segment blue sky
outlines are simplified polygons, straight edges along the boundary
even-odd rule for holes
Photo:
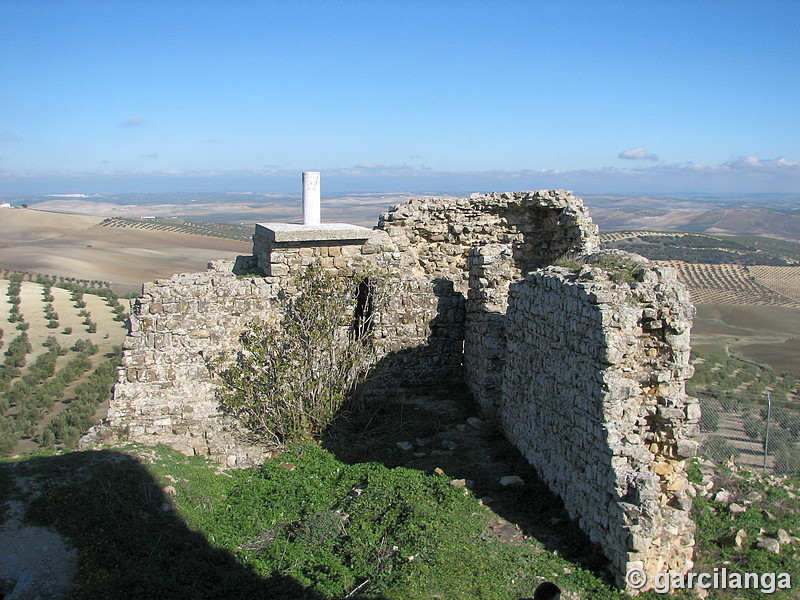
[[[297,191],[301,170],[322,170],[324,191],[477,191],[563,187],[583,192],[800,192],[800,3],[795,0],[719,1],[424,1],[367,2],[255,1],[91,1],[0,0],[0,194],[192,191]]]

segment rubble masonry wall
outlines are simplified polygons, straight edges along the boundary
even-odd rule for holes
[[[280,321],[280,295],[293,293],[292,277],[314,262],[339,273],[388,272],[395,277],[396,291],[386,312],[376,316],[379,384],[387,389],[412,385],[446,385],[465,380],[484,413],[496,420],[510,441],[527,457],[591,538],[603,547],[621,581],[626,569],[639,565],[649,572],[690,569],[694,530],[688,512],[692,501],[686,490],[685,459],[697,449],[692,439],[700,413],[695,400],[685,396],[684,381],[689,375],[689,331],[693,308],[672,270],[642,263],[617,269],[585,263],[598,257],[599,235],[581,201],[569,192],[554,190],[412,200],[381,216],[378,226],[366,242],[269,246],[256,235],[253,256],[214,263],[207,273],[184,274],[146,284],[135,306],[107,424],[136,442],[166,443],[188,454],[207,455],[233,466],[258,463],[269,451],[248,443],[245,434],[219,410],[209,360],[223,352],[236,350],[240,333],[254,320]],[[576,261],[570,268],[550,266],[563,257]],[[268,263],[270,276],[252,271]]]

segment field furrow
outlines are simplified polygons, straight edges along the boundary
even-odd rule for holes
[[[657,261],[674,267],[677,271],[678,277],[689,289],[692,298],[695,303],[709,304],[788,306],[800,306],[800,267],[751,267],[734,264],[696,264],[679,261]]]
[[[4,329],[4,354],[11,340],[22,333],[16,328],[23,324],[30,348],[17,370],[5,373],[0,388],[0,453],[26,453],[57,443],[73,444],[95,416],[96,402],[90,398],[92,393],[98,394],[101,402],[110,392],[110,383],[92,384],[92,389],[87,391],[85,382],[96,381],[98,368],[110,359],[116,365],[118,349],[127,332],[125,322],[115,319],[118,310],[111,305],[118,302],[115,297],[106,298],[86,292],[84,287],[72,291],[27,280],[19,282],[19,311],[22,321],[12,319],[8,294],[10,280],[0,280],[0,296],[4,301],[0,307],[0,329]],[[73,399],[76,395],[81,398],[76,404]]]
[[[749,274],[760,284],[800,303],[800,267],[792,266],[785,267],[767,266],[760,265],[747,267]]]

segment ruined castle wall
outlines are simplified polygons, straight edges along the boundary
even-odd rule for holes
[[[327,242],[303,243],[275,246],[257,236],[254,240],[254,252],[262,264],[267,263],[271,273],[282,276],[288,293],[292,293],[292,275],[300,273],[311,264],[318,264],[341,275],[373,275],[391,288],[387,307],[374,318],[375,345],[380,361],[372,375],[376,385],[399,387],[423,385],[449,385],[461,381],[464,313],[464,298],[447,278],[429,278],[420,267],[415,252],[407,250],[401,253],[394,239],[385,231],[378,229],[365,241],[359,244]]]
[[[397,247],[427,279],[439,282],[440,289],[451,281],[454,293],[464,299],[463,307],[454,298],[450,303],[455,316],[445,320],[460,328],[456,333],[462,336],[463,348],[458,347],[459,356],[463,356],[463,379],[487,414],[493,414],[491,406],[499,388],[504,350],[503,324],[509,283],[530,270],[546,265],[563,256],[591,254],[599,248],[598,232],[581,200],[563,189],[528,192],[475,194],[468,198],[434,198],[414,199],[381,216],[379,227],[386,231]],[[471,276],[481,281],[481,285],[470,285]]]
[[[513,260],[513,249],[510,244],[475,246],[468,255],[469,285],[466,311],[464,355],[464,380],[485,416],[495,418],[501,397],[504,368],[506,357],[506,331],[509,285],[522,277]]]
[[[135,304],[121,372],[107,422],[138,442],[167,443],[187,453],[208,454],[233,463],[255,460],[233,424],[224,418],[217,405],[214,380],[208,361],[223,353],[235,351],[241,331],[253,320],[280,321],[280,296],[294,293],[292,278],[314,262],[343,275],[371,272],[390,274],[393,291],[387,309],[375,318],[376,349],[380,359],[374,374],[374,386],[452,385],[462,381],[468,253],[474,246],[506,242],[518,273],[522,265],[546,263],[552,256],[597,246],[597,233],[580,201],[565,191],[494,194],[467,199],[415,200],[381,216],[381,225],[365,240],[278,244],[258,235],[254,236],[254,254],[232,263],[221,261],[206,273],[184,274],[144,285],[142,296]]]
[[[105,424],[135,442],[167,444],[187,454],[208,455],[230,465],[258,463],[269,450],[252,445],[245,434],[219,408],[212,365],[221,355],[233,355],[238,350],[240,333],[253,321],[271,321],[277,325],[281,317],[281,297],[296,293],[293,277],[314,263],[343,274],[367,273],[390,274],[391,295],[386,310],[374,318],[378,362],[371,385],[387,387],[452,384],[461,380],[464,312],[464,296],[455,291],[450,280],[429,280],[406,254],[401,254],[386,233],[379,230],[363,244],[317,244],[313,246],[280,248],[271,252],[272,263],[283,276],[266,276],[253,272],[257,255],[213,263],[207,272],[178,275],[144,285],[142,296],[133,303],[130,334],[125,342],[122,365]]]
[[[469,198],[438,198],[414,199],[380,216],[379,227],[387,232],[401,252],[410,252],[429,279],[446,279],[453,282],[456,290],[466,295],[469,277],[467,259],[470,251],[478,246],[506,245],[510,247],[515,268],[521,273],[550,264],[564,254],[586,254],[594,252],[599,248],[598,232],[581,200],[563,189],[529,192],[475,194]]]
[[[235,351],[240,333],[252,319],[278,320],[277,298],[281,285],[277,278],[234,276],[232,261],[218,261],[207,272],[177,275],[172,278],[144,284],[142,296],[133,303],[130,333],[124,344],[122,364],[107,418],[107,425],[122,431],[129,440],[150,443],[164,443],[188,454],[213,455],[231,464],[257,462],[264,454],[257,448],[242,450],[243,442],[234,424],[219,412],[212,375],[208,362],[227,351]]]
[[[690,375],[688,338],[693,310],[672,269],[648,266],[634,270],[634,282],[613,281],[632,272],[630,268],[608,271],[585,265],[578,274],[557,266],[540,270],[511,285],[505,327],[506,343],[501,392],[495,406],[504,434],[538,470],[547,484],[562,497],[569,512],[611,560],[622,587],[629,568],[643,568],[652,580],[656,572],[690,570],[694,537],[684,460],[696,453],[695,435],[699,416],[697,400],[684,395],[684,380]]]
[[[282,298],[296,293],[292,279],[314,262],[343,275],[362,273],[387,275],[391,291],[388,307],[374,317],[378,360],[371,386],[378,393],[404,386],[450,386],[465,380],[485,414],[497,420],[504,432],[562,498],[573,517],[610,558],[621,580],[627,568],[642,567],[650,574],[665,570],[685,571],[691,568],[693,525],[689,518],[690,499],[686,492],[685,459],[694,454],[699,408],[684,392],[684,381],[689,375],[689,329],[693,310],[673,271],[621,254],[606,256],[606,265],[583,264],[588,255],[598,256],[599,236],[581,201],[568,192],[556,191],[477,195],[470,198],[415,199],[381,216],[379,226],[366,241],[276,245],[255,236],[254,255],[233,263],[217,262],[209,272],[176,276],[146,285],[133,313],[120,376],[109,411],[108,423],[135,441],[169,444],[189,454],[207,454],[230,465],[256,463],[268,450],[252,446],[218,407],[209,359],[238,348],[239,335],[251,320],[280,321]],[[549,266],[563,256],[576,258],[571,268]]]

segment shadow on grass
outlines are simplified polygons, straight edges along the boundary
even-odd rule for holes
[[[322,440],[322,445],[340,460],[350,464],[368,461],[379,462],[390,468],[402,466],[430,473],[439,468],[452,480],[464,479],[472,494],[483,501],[497,517],[490,526],[493,535],[511,544],[525,544],[529,538],[537,540],[549,551],[553,551],[611,583],[611,579],[606,570],[608,559],[568,515],[562,500],[547,487],[535,470],[511,443],[507,441],[494,424],[483,419],[467,388],[463,385],[451,385],[446,388],[398,388],[373,396],[359,408],[341,414]],[[524,485],[503,487],[499,480],[506,475],[517,475],[524,481]],[[469,422],[470,417],[478,417],[480,421]]]
[[[449,280],[435,278],[426,294],[410,297],[410,303],[424,306],[436,299],[435,312],[430,313],[429,336],[425,344],[388,353],[373,367],[370,377],[355,392],[356,402],[347,410],[342,411],[322,439],[322,445],[344,463],[379,462],[390,468],[400,466],[432,473],[438,468],[452,480],[464,479],[474,496],[482,499],[500,519],[494,519],[492,534],[512,544],[526,544],[526,538],[536,538],[547,550],[554,551],[605,579],[608,562],[599,549],[568,515],[561,499],[549,489],[529,463],[492,423],[483,420],[478,406],[463,381],[463,355],[466,301]],[[524,485],[503,487],[499,480],[509,474],[523,478]]]
[[[322,600],[321,596],[303,587],[293,579],[279,574],[264,578],[238,560],[228,551],[212,546],[202,534],[191,530],[172,508],[170,499],[143,465],[132,456],[119,452],[103,450],[29,459],[23,462],[0,464],[0,482],[17,481],[16,490],[5,493],[6,499],[19,499],[28,503],[26,523],[53,528],[70,540],[79,552],[79,566],[70,598],[91,600],[110,599],[295,599]]]

